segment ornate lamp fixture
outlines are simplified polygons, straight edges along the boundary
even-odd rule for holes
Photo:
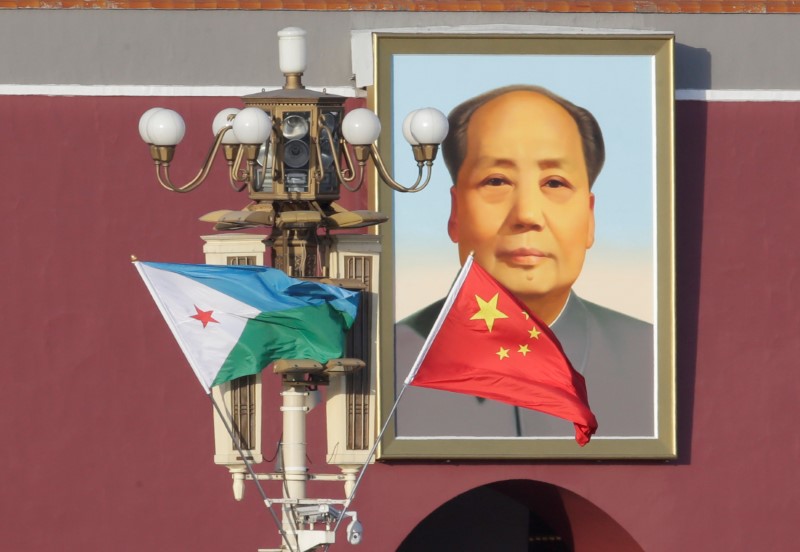
[[[355,192],[364,184],[367,162],[372,158],[381,180],[393,189],[402,192],[419,192],[428,184],[438,147],[448,132],[447,118],[439,111],[431,108],[417,110],[408,115],[403,124],[404,137],[410,142],[419,173],[417,181],[407,187],[397,182],[388,174],[375,143],[381,131],[380,121],[372,111],[363,108],[355,109],[344,116],[345,97],[307,90],[300,81],[306,66],[305,30],[287,27],[278,33],[280,67],[285,76],[283,89],[244,96],[245,109],[227,108],[213,119],[214,141],[203,165],[195,178],[180,186],[171,181],[169,171],[176,147],[183,137],[186,125],[180,115],[170,109],[154,108],[144,113],[139,122],[140,135],[149,145],[158,180],[163,187],[173,192],[189,192],[200,186],[207,177],[220,146],[228,165],[230,185],[237,191],[247,191],[252,203],[240,211],[223,210],[207,214],[201,219],[215,223],[218,230],[233,230],[256,226],[271,226],[278,256],[274,265],[296,276],[318,276],[315,266],[299,266],[287,257],[288,249],[281,250],[281,237],[289,230],[303,232],[302,242],[312,242],[318,228],[330,229],[362,227],[383,222],[388,218],[378,212],[345,210],[334,202],[340,197],[340,186]]]
[[[241,210],[218,210],[200,218],[214,223],[217,230],[235,230],[259,226],[272,228],[267,244],[271,246],[272,266],[296,278],[328,277],[328,254],[336,255],[335,239],[327,235],[330,230],[368,226],[385,221],[388,217],[373,211],[348,211],[337,204],[341,187],[355,192],[364,184],[368,161],[372,159],[381,180],[398,192],[417,192],[427,187],[439,145],[448,132],[448,121],[440,111],[429,108],[413,111],[403,122],[403,134],[410,143],[419,171],[416,181],[407,187],[395,181],[389,174],[375,144],[382,127],[374,112],[361,108],[344,113],[345,97],[307,90],[300,81],[306,66],[305,30],[288,27],[279,32],[279,61],[285,80],[283,89],[244,96],[244,109],[228,108],[217,114],[212,123],[214,141],[198,174],[183,185],[172,182],[169,171],[177,145],[185,134],[185,124],[178,112],[156,107],[144,113],[139,122],[139,134],[149,146],[159,183],[167,190],[186,194],[200,186],[206,179],[221,148],[227,163],[229,183],[236,192],[246,191],[251,203]],[[309,389],[336,379],[337,390],[347,389],[342,380],[365,368],[363,360],[333,359],[324,366],[306,359],[282,359],[274,363],[274,371],[281,376],[283,387],[284,432],[281,448],[284,465],[278,474],[251,474],[252,479],[283,480],[285,497],[275,501],[283,505],[283,550],[304,551],[335,542],[335,529],[346,515],[353,518],[347,537],[353,544],[361,541],[361,530],[354,513],[346,511],[352,497],[357,467],[342,468],[344,475],[315,474],[314,479],[345,481],[347,500],[307,499],[305,485],[309,477],[305,463],[305,412],[310,409]],[[241,427],[252,422],[251,433],[255,438],[246,446],[253,461],[258,461],[260,374],[252,380],[223,385],[219,390],[226,408],[240,414],[240,423],[233,423],[245,443]],[[233,475],[235,496],[241,500],[248,458],[226,425],[232,439],[218,438],[216,461],[228,466]],[[360,356],[370,359],[368,330],[353,338],[351,349],[362,349]],[[366,402],[369,389],[367,373],[351,391]],[[363,281],[356,286],[353,275],[337,283],[366,289]],[[361,404],[358,416],[374,411]],[[308,525],[325,525],[325,530],[308,529]],[[331,504],[344,505],[338,512]]]

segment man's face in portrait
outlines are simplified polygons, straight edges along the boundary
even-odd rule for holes
[[[467,130],[466,154],[451,192],[452,208],[448,226],[449,237],[458,244],[461,263],[473,250],[477,262],[547,323],[551,323],[565,303],[571,288],[581,271],[587,249],[592,246],[594,239],[594,197],[590,190],[580,134],[576,123],[565,109],[545,96],[530,91],[514,91],[491,100],[476,110],[470,119]]]

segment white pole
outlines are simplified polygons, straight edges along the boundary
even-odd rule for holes
[[[283,436],[281,450],[284,479],[283,491],[285,499],[306,499],[306,483],[308,479],[308,470],[306,462],[306,414],[308,410],[306,402],[308,393],[305,387],[292,386],[288,382],[282,391],[283,403],[281,409],[283,416]],[[284,503],[283,508],[283,526],[285,534],[294,536],[295,541],[294,545],[300,549],[296,541],[298,528],[297,523],[292,505]]]

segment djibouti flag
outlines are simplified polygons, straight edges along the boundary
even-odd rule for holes
[[[140,262],[135,265],[188,361],[206,392],[213,386],[239,377],[258,373],[273,361],[280,359],[312,359],[322,363],[343,356],[345,332],[353,325],[358,305],[358,293],[319,283],[292,279],[278,269],[256,266],[227,266]]]

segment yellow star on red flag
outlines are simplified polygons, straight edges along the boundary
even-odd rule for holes
[[[504,319],[509,317],[497,308],[497,304],[499,296],[500,295],[496,293],[489,301],[486,301],[477,295],[474,295],[479,308],[479,311],[472,316],[469,320],[482,320],[486,323],[488,331],[491,332],[496,319]]]

